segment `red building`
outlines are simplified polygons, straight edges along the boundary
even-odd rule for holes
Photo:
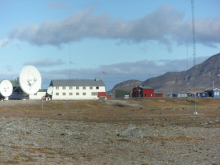
[[[155,97],[163,97],[163,93],[157,92],[153,93],[155,94]]]
[[[98,92],[98,98],[103,97],[112,98],[112,95],[110,94],[106,94],[106,92]]]
[[[107,98],[112,98],[112,95],[111,94],[107,94]]]
[[[97,97],[99,98],[104,96],[105,98],[106,96],[106,92],[98,92],[98,96]]]
[[[133,88],[132,91],[132,97],[163,97],[163,93],[154,92],[154,89],[150,87],[140,86]]]

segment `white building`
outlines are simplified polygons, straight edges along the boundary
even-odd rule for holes
[[[98,78],[94,79],[86,80],[85,79],[79,80],[80,79],[72,80],[52,80],[50,84],[53,88],[52,97],[51,95],[52,100],[82,100],[97,99],[102,96],[106,96],[106,88],[104,82]]]
[[[9,100],[20,100],[25,99],[30,100],[28,99],[33,100],[41,100],[43,96],[46,96],[46,89],[39,89],[39,91],[37,93],[30,95],[25,94],[20,87],[20,85],[16,82],[18,81],[11,81],[11,82],[13,86],[13,91],[12,95],[9,96]]]
[[[29,99],[32,100],[41,100],[45,95],[46,97],[46,89],[40,89],[37,93],[29,95]]]

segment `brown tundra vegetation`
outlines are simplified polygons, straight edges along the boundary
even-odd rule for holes
[[[166,164],[173,165],[197,164],[206,165],[216,165],[220,164],[220,99],[208,98],[202,98],[196,99],[196,110],[199,115],[194,115],[195,100],[191,98],[178,99],[168,98],[151,98],[149,99],[131,99],[87,100],[56,101],[24,100],[17,101],[13,100],[5,101],[0,103],[0,164],[75,164],[73,165],[83,164],[88,165],[92,164],[133,165],[162,165]]]

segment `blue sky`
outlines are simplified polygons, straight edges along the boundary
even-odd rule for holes
[[[193,66],[192,30],[191,17],[191,0],[158,0],[154,1],[148,0],[101,0],[97,1],[85,0],[64,0],[60,1],[44,0],[33,1],[25,0],[0,0],[0,55],[1,59],[0,72],[0,80],[7,79],[12,80],[19,75],[23,67],[27,65],[33,65],[40,71],[42,78],[42,88],[48,88],[51,79],[92,79],[96,77],[102,78],[106,85],[107,90],[111,90],[117,83],[131,79],[135,79],[143,81],[149,78],[161,75],[167,72],[185,71]],[[220,16],[219,12],[220,0],[194,0],[195,27],[196,39],[196,50],[197,64],[220,52]],[[108,73],[102,75],[102,71]]]

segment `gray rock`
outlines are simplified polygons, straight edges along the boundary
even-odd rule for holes
[[[130,124],[127,129],[119,134],[117,135],[122,137],[126,137],[131,136],[129,137],[143,138],[143,134],[141,129],[137,127],[132,124]]]

